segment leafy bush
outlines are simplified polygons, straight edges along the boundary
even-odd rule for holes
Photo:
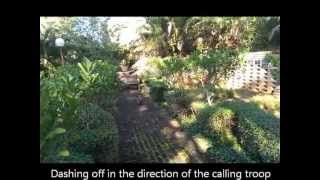
[[[231,73],[237,66],[242,58],[243,52],[242,50],[228,49],[216,49],[215,51],[211,51],[206,54],[202,54],[198,52],[194,52],[189,56],[184,58],[172,57],[162,58],[158,58],[152,57],[140,68],[142,72],[138,73],[143,79],[156,78],[163,78],[169,88],[184,88],[188,85],[195,86],[193,87],[199,86],[200,82],[202,85],[209,84],[215,86],[223,79],[228,77]]]
[[[118,129],[115,120],[111,114],[103,110],[98,106],[94,104],[89,103],[79,107],[79,112],[78,119],[73,129],[69,131],[66,135],[65,140],[71,149],[76,150],[90,154],[95,158],[101,154],[105,156],[104,161],[111,162],[117,161],[118,157]]]
[[[85,89],[88,89],[86,96],[89,97],[89,101],[98,104],[103,108],[105,108],[108,106],[112,106],[116,95],[118,94],[119,84],[116,73],[117,69],[115,65],[99,60],[92,62],[87,59],[82,63],[77,65],[81,68],[80,74],[82,78],[86,83],[84,86]]]
[[[152,78],[154,79],[148,79],[146,83],[147,83],[147,84],[150,88],[150,94],[153,99],[158,102],[162,102],[164,99],[164,91],[166,90],[166,86],[162,79],[156,79]]]
[[[262,110],[254,103],[248,103],[240,101],[223,101],[210,106],[207,104],[198,102],[196,103],[192,103],[192,109],[194,109],[194,114],[178,116],[183,128],[192,135],[200,134],[209,139],[212,145],[207,152],[210,158],[215,162],[222,162],[227,163],[231,162],[240,163],[263,162],[263,163],[274,162],[280,162],[280,121],[271,114]]]
[[[280,38],[276,36],[277,37],[272,39],[274,40],[272,41],[269,40],[270,32],[271,34],[273,28],[280,24],[280,17],[260,17],[257,19],[256,26],[254,36],[252,44],[252,48],[254,51],[270,49],[271,48],[276,47],[276,48],[280,46]]]
[[[62,134],[72,126],[73,120],[75,117],[75,112],[77,107],[80,103],[80,97],[81,93],[78,89],[79,85],[78,80],[71,75],[74,71],[74,67],[67,66],[64,68],[58,68],[56,72],[52,75],[46,77],[42,77],[40,84],[40,150],[40,154],[41,158],[44,158],[51,153],[47,152],[57,143],[56,137],[48,138],[52,133],[56,136]]]
[[[207,151],[210,158],[212,160],[217,163],[250,163],[254,162],[243,152],[239,152],[235,150],[230,146],[227,144],[219,143],[215,143],[213,146],[208,149],[208,151]]]
[[[222,134],[226,133],[226,131],[231,131],[231,128],[234,123],[233,121],[234,121],[235,116],[234,112],[229,109],[220,107],[216,109],[215,109],[210,118],[209,119],[208,126],[209,132],[213,133]]]
[[[231,110],[227,108],[217,105],[213,106],[209,106],[208,104],[198,102],[196,103],[192,103],[192,108],[195,109],[195,114],[188,115],[184,115],[180,116],[181,127],[185,129],[189,133],[192,135],[200,135],[204,138],[208,140],[211,145],[206,151],[209,157],[213,162],[229,163],[240,163],[253,162],[239,143],[237,138],[233,130],[234,124],[235,113]]]
[[[210,138],[212,142],[213,146],[212,148],[208,149],[208,155],[218,162],[235,162],[233,163],[242,162],[249,162],[250,160],[238,142],[238,140],[233,131],[233,129],[235,122],[235,113],[231,110],[227,108],[216,105],[217,106],[207,107],[201,118],[207,117],[207,120],[205,119],[202,120],[204,124],[204,128],[203,132],[205,132],[206,136]]]
[[[55,154],[58,158],[59,151],[67,148],[67,144],[58,137],[71,133],[78,122],[77,119],[81,119],[86,114],[79,114],[79,105],[91,102],[98,103],[96,97],[103,93],[105,99],[106,98],[110,97],[110,101],[113,98],[118,86],[116,79],[116,68],[114,65],[101,61],[90,62],[87,58],[84,62],[77,65],[66,65],[58,67],[54,72],[48,76],[41,75],[40,86],[40,159],[44,160],[51,156],[51,159]],[[114,126],[113,118],[105,114],[104,113],[104,118],[108,118],[110,126]],[[92,121],[97,117],[96,121],[101,120],[102,116],[97,115],[90,117]],[[107,124],[95,125],[100,128],[104,127],[108,129]],[[101,138],[107,138],[108,134],[107,130]],[[55,146],[59,146],[58,151],[51,151]],[[91,133],[96,139],[96,133]],[[104,139],[102,139],[103,142],[109,142]],[[109,105],[115,102],[112,100]],[[95,111],[99,112],[96,106]],[[98,124],[98,122],[92,122],[94,124]],[[70,151],[71,154],[75,152]]]
[[[214,51],[210,51],[206,54],[200,54],[196,52],[195,52],[186,60],[188,68],[192,70],[201,69],[202,69],[207,73],[203,74],[204,78],[204,84],[209,84],[215,86],[217,86],[220,81],[223,80],[231,75],[232,71],[236,69],[240,63],[242,59],[244,53],[245,52],[241,50],[227,49],[217,49]]]
[[[265,112],[257,107],[257,105],[251,103],[247,103],[239,101],[235,101],[233,102],[224,102],[223,106],[227,107],[233,110],[236,114],[238,120],[237,127],[237,134],[240,143],[249,154],[252,159],[259,162],[264,162],[271,163],[280,161],[280,120],[270,114]]]
[[[188,95],[186,91],[182,89],[174,89],[176,90],[171,90],[166,93],[165,98],[168,103],[169,101],[169,104],[176,104],[185,109],[189,108],[190,105],[192,101],[192,98]]]
[[[165,58],[163,61],[163,63],[158,65],[164,76],[165,75],[169,75],[174,73],[181,72],[185,67],[185,62],[183,60],[176,57],[171,57],[169,58]]]

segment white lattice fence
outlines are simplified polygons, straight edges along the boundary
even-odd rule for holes
[[[273,67],[264,60],[266,54],[271,53],[270,51],[262,51],[260,52],[252,52],[247,54],[245,58],[244,63],[239,69],[237,69],[227,82],[227,87],[233,89],[238,89],[243,88],[251,90],[257,92],[261,92],[270,94],[273,93],[278,94],[280,91],[280,85],[273,79],[271,70],[277,67]]]

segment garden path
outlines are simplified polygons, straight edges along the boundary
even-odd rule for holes
[[[120,137],[119,142],[120,162],[125,163],[200,163],[204,162],[204,154],[201,153],[194,140],[181,130],[180,125],[177,121],[171,119],[166,110],[161,108],[148,97],[143,97],[137,88],[138,81],[136,76],[127,71],[118,73],[120,81],[123,83],[124,87],[119,97],[117,104],[118,111],[117,120]]]

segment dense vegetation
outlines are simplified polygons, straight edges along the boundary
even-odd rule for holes
[[[77,19],[69,18],[58,18],[53,24],[43,20],[44,33],[40,33],[41,56],[40,87],[40,159],[44,162],[117,162],[118,153],[118,129],[114,117],[115,110],[114,106],[119,86],[116,76],[117,66],[117,59],[120,58],[122,52],[111,47],[117,46],[107,41],[98,42],[92,36],[75,34],[79,31],[73,30],[77,23],[81,23],[81,18]],[[59,56],[56,49],[52,44],[55,38],[60,35],[66,39],[65,56],[66,63],[61,66],[59,62]],[[95,28],[92,24],[89,28]],[[89,29],[88,32],[95,32]],[[93,17],[90,21],[95,21]]]
[[[117,78],[118,65],[124,65],[131,69],[135,69],[140,81],[139,89],[144,96],[149,96],[163,108],[170,112],[173,118],[179,122],[183,130],[193,137],[202,151],[208,158],[208,162],[237,163],[257,163],[264,162],[271,163],[280,162],[280,100],[271,95],[259,94],[247,99],[237,97],[236,91],[225,88],[225,81],[235,69],[242,65],[245,53],[253,51],[280,49],[280,17],[147,17],[145,26],[140,29],[140,39],[134,42],[127,48],[121,47],[116,43],[111,42],[108,27],[107,23],[109,18],[62,17],[60,18],[41,18],[40,30],[40,162],[79,162],[84,163],[107,162],[119,162],[119,133],[115,116],[117,112],[116,103],[120,88],[120,83]],[[280,84],[280,63],[279,54],[266,56],[266,60],[276,67],[272,72],[275,80]],[[54,42],[57,37],[61,37],[66,41],[63,50],[65,63],[61,63],[59,49],[55,47]]]
[[[146,26],[141,28],[142,40],[132,46],[132,52],[165,57],[175,55],[185,56],[196,50],[203,52],[216,49],[225,48],[237,49],[241,48],[245,48],[256,51],[257,50],[264,50],[268,49],[279,48],[280,44],[280,38],[279,31],[273,29],[280,26],[280,17],[214,17],[148,17]]]
[[[270,37],[270,33],[279,22],[278,18],[267,19],[250,17],[244,18],[238,18],[184,17],[156,18],[152,17],[148,19],[151,30],[148,34],[144,31],[143,36],[146,40],[144,45],[153,57],[147,59],[145,63],[139,62],[132,67],[137,69],[142,81],[142,92],[159,102],[161,106],[167,108],[180,123],[185,130],[199,142],[199,146],[205,147],[205,151],[212,162],[234,163],[247,162],[280,162],[280,120],[278,115],[280,108],[279,100],[270,95],[256,95],[247,102],[240,99],[236,100],[234,91],[224,89],[224,80],[228,78],[232,71],[242,64],[243,56],[246,52],[253,50],[270,50],[279,46],[279,41],[272,39],[280,37]],[[265,58],[276,68],[272,73],[276,81],[280,82],[280,61],[278,55],[270,55]],[[140,63],[144,65],[143,69],[139,67]]]
[[[118,85],[116,77],[116,66],[106,62],[100,61],[96,61],[92,62],[88,60],[74,65],[66,65],[62,67],[58,67],[55,72],[46,77],[41,77],[41,91],[40,95],[41,109],[41,119],[40,123],[41,127],[40,131],[41,155],[44,161],[49,160],[45,158],[52,158],[61,151],[71,155],[67,158],[73,158],[73,154],[72,147],[76,146],[81,148],[74,148],[79,150],[88,147],[84,151],[78,152],[82,154],[85,152],[93,152],[98,153],[92,148],[100,148],[96,145],[103,146],[112,144],[113,148],[117,148],[117,129],[112,113]],[[82,145],[84,139],[86,139],[87,146]],[[107,147],[100,147],[101,150]],[[98,131],[102,133],[97,135]],[[51,146],[59,146],[54,148]],[[89,154],[94,156],[95,154]]]
[[[146,82],[142,91],[149,95],[163,106],[170,110],[183,127],[190,135],[201,139],[202,143],[210,144],[210,148],[205,150],[213,162],[222,162],[227,163],[234,162],[238,163],[243,162],[280,162],[280,120],[276,115],[280,109],[279,99],[275,98],[270,95],[257,95],[253,97],[247,102],[240,100],[234,100],[234,92],[223,88],[223,84],[216,84],[222,79],[209,79],[205,84],[203,81],[205,72],[208,74],[212,66],[211,61],[217,63],[220,61],[210,60],[206,59],[207,65],[201,67],[201,60],[194,60],[200,64],[193,63],[193,58],[187,58],[183,60],[178,60],[173,58],[165,59],[150,59],[150,64],[146,71],[141,76]],[[215,77],[224,77],[227,75],[224,71],[229,72],[228,68],[233,65],[225,63],[224,66],[219,65],[219,71],[213,71]],[[218,56],[218,51],[214,54]],[[190,64],[195,66],[188,66]]]

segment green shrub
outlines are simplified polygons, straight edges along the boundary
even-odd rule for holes
[[[274,34],[279,36],[275,36],[272,41],[269,40],[269,36],[273,28],[280,24],[280,17],[260,17],[257,19],[255,37],[251,39],[253,40],[252,45],[252,50],[256,51],[269,49],[272,48],[276,48],[280,46],[280,41],[279,37],[280,33],[278,33]]]
[[[189,134],[194,135],[201,133],[203,133],[202,130],[202,125],[200,121],[199,123],[199,119],[195,116],[197,115],[192,114],[190,115],[182,115],[179,117],[180,123],[182,128],[186,130]]]
[[[243,152],[238,152],[231,147],[230,145],[221,143],[215,143],[215,144],[207,150],[208,154],[211,160],[218,163],[250,163],[254,162]]]
[[[179,118],[183,128],[192,135],[200,134],[209,139],[213,146],[207,150],[208,156],[216,162],[220,162],[227,163],[231,162],[238,163],[243,163],[260,162],[264,163],[273,162],[279,162],[280,158],[280,129],[279,120],[271,114],[262,110],[254,103],[248,103],[240,101],[226,101],[211,105],[201,103],[193,104],[192,108],[195,108],[194,114],[181,116]]]
[[[52,152],[48,152],[58,143],[57,138],[72,126],[73,120],[75,117],[75,111],[80,102],[80,93],[82,93],[78,91],[78,86],[77,79],[72,76],[75,68],[68,66],[62,68],[58,68],[56,72],[46,77],[42,76],[40,80],[40,155],[41,159],[45,159]]]
[[[220,107],[216,108],[209,119],[208,126],[209,131],[212,133],[222,134],[226,132],[224,131],[231,131],[231,128],[234,122],[235,115],[233,111],[229,109]]]
[[[210,111],[211,115],[208,119],[205,131],[212,141],[214,145],[208,152],[209,156],[214,158],[217,162],[226,162],[231,163],[248,162],[251,160],[247,156],[245,152],[239,143],[238,140],[233,131],[233,129],[235,122],[235,113],[231,109],[217,105],[211,108]]]
[[[79,118],[76,123],[74,129],[70,130],[67,135],[65,139],[68,143],[70,148],[74,150],[79,150],[90,154],[95,157],[103,155],[105,158],[100,160],[108,162],[113,162],[117,161],[118,157],[118,129],[114,119],[112,115],[105,111],[98,106],[90,103],[84,105],[80,107],[79,112]]]
[[[181,107],[185,109],[189,108],[190,105],[192,101],[192,98],[188,95],[186,91],[182,89],[177,89],[169,91],[168,91],[165,96],[166,101],[170,103],[168,104],[177,104]]]
[[[167,75],[165,76],[175,73],[180,72],[186,68],[186,64],[183,60],[176,57],[171,57],[163,60],[161,64],[159,64],[159,67],[163,74],[163,75]]]
[[[167,88],[163,80],[162,79],[158,79],[152,78],[153,79],[148,79],[147,84],[150,88],[150,94],[153,99],[158,102],[160,102],[164,101],[164,93]]]
[[[114,127],[115,125],[115,121],[111,114],[105,111],[98,106],[94,104],[90,103],[86,104],[84,104],[79,107],[78,112],[78,118],[75,125],[76,129],[96,129],[101,127],[110,128]]]
[[[53,157],[55,152],[58,156],[59,151],[51,151],[57,144],[60,149],[67,148],[68,144],[64,143],[66,140],[59,140],[60,136],[73,133],[77,135],[78,131],[73,131],[77,126],[78,130],[84,130],[84,124],[89,125],[86,129],[94,131],[97,128],[106,128],[105,136],[112,136],[113,134],[117,134],[114,119],[110,114],[103,111],[96,105],[89,104],[91,110],[84,111],[88,108],[78,107],[82,104],[86,104],[90,102],[96,103],[102,106],[108,104],[108,106],[112,106],[118,85],[116,78],[116,68],[114,65],[101,61],[90,62],[87,58],[84,62],[77,65],[66,64],[57,68],[54,73],[46,76],[42,75],[40,81],[40,159],[45,159],[49,156]],[[111,101],[106,103],[102,103],[98,97],[102,93],[105,100],[107,98]],[[88,132],[87,136],[95,140],[97,134]],[[99,141],[104,142],[105,138]],[[111,135],[109,134],[108,127],[110,130]],[[113,142],[107,141],[108,142],[113,145]],[[72,153],[71,149],[67,149]],[[115,144],[117,140],[115,137]],[[107,150],[111,148],[106,148]]]
[[[275,117],[269,113],[262,110],[255,104],[242,102],[243,101],[235,101],[233,102],[224,102],[222,106],[232,109],[236,114],[238,120],[237,127],[237,135],[240,143],[248,153],[253,160],[260,162],[271,163],[280,161],[280,121]]]

